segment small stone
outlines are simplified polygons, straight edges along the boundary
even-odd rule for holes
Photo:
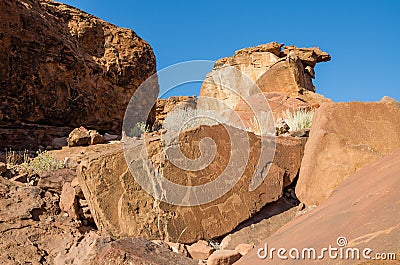
[[[69,147],[78,146],[83,146],[88,145],[91,139],[91,137],[89,131],[85,128],[81,126],[81,127],[75,129],[70,133],[68,138],[67,139],[68,145]]]
[[[78,165],[77,161],[69,157],[66,157],[64,160],[64,164],[66,168],[73,169],[77,169]]]
[[[187,247],[187,249],[190,255],[193,259],[200,260],[205,260],[216,250],[209,246],[209,245],[207,241],[201,240]]]
[[[309,135],[310,129],[300,129],[302,130],[293,131],[289,133],[291,135],[289,136],[296,137],[309,137]]]
[[[57,137],[52,140],[52,144],[51,145],[53,149],[62,149],[63,146],[67,146],[68,145],[67,138],[68,137]]]
[[[289,132],[290,128],[287,124],[283,119],[279,119],[275,125],[276,131],[276,135],[278,136],[286,133]]]
[[[235,251],[243,256],[247,254],[253,247],[253,245],[249,244],[238,244],[240,245],[236,246]]]
[[[185,245],[180,243],[165,242],[169,245],[169,246],[173,252],[177,253],[182,254],[187,257],[189,257],[189,254],[187,249]]]
[[[5,163],[1,162],[0,163],[0,175],[7,171],[7,165]]]
[[[106,142],[105,141],[104,137],[100,135],[97,131],[93,130],[90,130],[89,133],[90,137],[89,144],[90,145],[102,144]]]
[[[103,135],[105,141],[107,142],[111,141],[115,141],[119,139],[121,137],[117,135],[113,135],[111,134],[105,133],[104,136]]]
[[[234,250],[217,250],[211,255],[210,256],[207,261],[207,265],[229,265],[233,264],[241,258],[241,254],[237,252]]]
[[[74,219],[78,219],[78,203],[77,199],[75,195],[75,189],[70,186],[72,185],[68,182],[63,185],[59,205],[61,210],[65,212]]]
[[[164,247],[166,249],[171,250],[170,247],[165,241],[161,240],[152,240],[151,242],[158,245],[159,246]]]

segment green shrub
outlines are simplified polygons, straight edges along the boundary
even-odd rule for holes
[[[139,137],[144,133],[149,131],[146,127],[146,123],[144,122],[137,122],[134,127],[128,132],[127,131],[127,136],[132,137]]]
[[[54,158],[51,154],[46,151],[42,152],[38,150],[36,158],[33,158],[29,159],[29,161],[25,163],[28,170],[34,173],[39,174],[40,174],[45,171],[49,171],[59,169],[64,167],[64,165],[63,161]]]
[[[313,114],[314,116],[314,111],[308,111],[304,109],[299,109],[294,112],[293,113],[288,110],[284,111],[283,114],[283,118],[286,123],[289,127],[290,131],[294,131],[311,128],[312,124]]]

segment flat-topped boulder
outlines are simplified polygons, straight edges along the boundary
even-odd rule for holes
[[[221,124],[217,126],[203,126],[190,130],[181,132],[179,145],[184,155],[192,159],[200,157],[199,141],[205,137],[211,137],[215,142],[217,150],[214,159],[206,168],[196,171],[184,170],[169,161],[163,151],[171,147],[173,143],[161,143],[161,136],[156,134],[146,139],[145,143],[138,139],[129,151],[128,160],[133,169],[129,170],[127,164],[121,144],[106,145],[103,152],[95,153],[82,162],[78,170],[78,176],[84,193],[98,228],[104,234],[110,235],[114,238],[119,238],[127,236],[138,236],[150,239],[161,239],[173,242],[192,243],[200,239],[208,240],[225,234],[231,231],[241,222],[248,219],[268,203],[276,200],[282,196],[283,188],[293,182],[299,170],[306,138],[278,137],[276,141],[276,153],[269,170],[261,184],[254,191],[249,191],[249,185],[260,157],[260,137],[248,132],[251,151],[241,177],[231,190],[215,200],[204,204],[192,206],[184,206],[174,205],[155,199],[138,184],[137,178],[148,178],[148,183],[161,173],[167,179],[174,183],[186,186],[197,186],[217,179],[224,171],[231,159],[231,153],[228,134]],[[270,162],[260,159],[261,167],[267,168]],[[239,171],[241,162],[237,160],[235,170]],[[239,132],[239,129],[232,129],[234,134]],[[219,191],[215,190],[213,194]]]

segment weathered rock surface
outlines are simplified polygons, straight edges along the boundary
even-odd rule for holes
[[[4,171],[5,173],[7,169],[7,165],[5,164],[6,163],[0,162],[0,175],[4,173]]]
[[[264,219],[257,223],[246,227],[236,232],[232,233],[228,235],[222,240],[221,244],[221,248],[230,250],[235,249],[238,245],[242,244],[246,244],[257,245],[264,241],[267,238],[272,235],[282,227],[288,223],[295,219],[296,215],[299,211],[300,207],[293,207],[293,208],[265,219]]]
[[[191,257],[192,258],[196,260],[207,260],[211,254],[215,251],[208,243],[207,241],[201,240],[187,247],[187,249]]]
[[[75,193],[75,189],[71,186],[71,183],[65,183],[63,186],[59,204],[61,211],[68,213],[68,215],[72,218],[76,220],[79,219],[79,215],[78,200]]]
[[[390,97],[386,96],[385,96],[378,102],[384,103],[391,104],[396,106],[400,108],[400,102]]]
[[[207,261],[207,265],[231,265],[233,264],[241,258],[241,254],[237,252],[234,250],[217,250],[211,255]]]
[[[291,112],[294,112],[299,109],[305,109],[309,111],[316,109],[323,103],[327,102],[328,103],[333,101],[327,99],[322,96],[315,93],[304,95],[299,95],[295,97],[291,97],[284,93],[269,93],[255,94],[245,98],[238,101],[236,106],[234,107],[234,111],[243,121],[245,125],[251,129],[253,129],[252,119],[254,119],[255,113],[268,110],[265,104],[269,103],[268,104],[275,122],[276,122],[281,118],[283,118],[283,113],[287,110]]]
[[[71,132],[66,140],[67,140],[68,146],[72,147],[77,146],[82,146],[91,145],[102,144],[106,142],[105,138],[98,133],[97,131],[93,130],[88,130],[82,126],[78,128],[76,128]]]
[[[243,49],[236,52],[233,57],[221,59],[215,62],[214,69],[207,76],[202,86],[198,103],[198,108],[214,110],[221,112],[231,109],[242,109],[238,104],[243,104],[243,100],[255,95],[262,93],[280,93],[290,97],[293,101],[297,98],[312,104],[329,101],[322,96],[314,93],[315,89],[312,83],[312,79],[315,78],[315,73],[313,68],[316,63],[329,61],[330,57],[327,53],[323,52],[318,48],[298,48],[294,46],[286,46],[283,52],[281,52],[281,45],[275,42],[255,47]],[[208,99],[207,97],[216,99],[217,101]]]
[[[291,53],[297,56],[305,66],[308,66],[315,67],[316,63],[325,62],[327,62],[331,60],[331,56],[327,53],[322,51],[317,47],[309,48],[299,48],[295,46],[283,46],[284,49],[282,53],[287,56]]]
[[[134,265],[198,265],[197,261],[176,253],[168,249],[141,238],[124,238],[111,243],[106,247],[100,255],[98,265],[104,265],[110,264],[121,265],[129,264]]]
[[[298,181],[296,188],[296,193],[300,201],[308,205],[317,205],[329,197],[335,189],[347,178],[361,168],[375,161],[383,156],[400,148],[400,109],[392,104],[378,103],[366,103],[352,102],[350,103],[338,103],[322,105],[315,113],[309,139],[307,143]]]
[[[64,184],[67,182],[72,182],[72,181],[76,176],[76,172],[67,168],[62,168],[57,170],[49,171],[45,172],[40,175],[40,178],[38,182],[38,187],[44,190],[48,190],[56,193],[61,194],[62,189]]]
[[[236,185],[225,195],[213,202],[198,206],[185,207],[172,205],[157,201],[142,189],[128,170],[121,145],[117,144],[106,146],[102,152],[95,153],[80,165],[78,171],[80,182],[99,230],[104,234],[108,234],[115,238],[127,236],[139,236],[151,239],[161,239],[172,242],[191,243],[201,239],[211,239],[225,234],[231,231],[241,222],[253,215],[267,203],[276,200],[282,195],[283,187],[290,185],[298,173],[306,139],[287,137],[278,137],[276,154],[270,170],[263,183],[253,192],[248,192],[249,182],[253,175],[255,163],[258,163],[259,153],[257,146],[260,138],[253,134],[249,134],[251,150],[250,157],[242,177]],[[218,148],[215,158],[207,168],[194,172],[188,172],[178,168],[166,160],[161,148],[160,135],[147,139],[147,151],[141,142],[131,154],[137,156],[133,160],[144,168],[135,173],[144,176],[154,174],[154,170],[145,167],[144,160],[148,153],[156,168],[162,169],[165,177],[171,181],[186,186],[189,180],[194,185],[206,183],[218,177],[224,169],[230,157],[229,138],[222,126],[205,126],[181,133],[180,137],[182,152],[189,158],[199,157],[198,141],[206,136],[213,138]],[[234,210],[241,204],[241,211]]]
[[[30,150],[37,149],[40,147],[43,149],[49,146],[53,146],[53,141],[54,139],[67,136],[73,129],[69,127],[63,127],[42,125],[32,124],[15,124],[8,126],[2,121],[0,121],[0,147],[3,151],[5,148],[9,148],[19,150],[29,149]]]
[[[21,146],[26,143],[33,147],[51,145],[51,137],[61,137],[66,135],[63,129],[57,130],[58,127],[76,128],[82,125],[95,129],[120,134],[124,113],[131,96],[140,84],[156,71],[155,58],[151,47],[131,30],[117,27],[70,6],[46,0],[37,1],[29,0],[20,0],[12,1],[0,0],[0,7],[0,84],[1,88],[0,101],[0,147]],[[49,126],[54,131],[53,135],[45,130],[31,128],[36,126]],[[143,100],[155,100],[157,93],[151,93]],[[33,129],[27,133],[25,127]]]
[[[36,187],[25,186],[0,177],[0,264],[26,264],[28,261],[31,264],[54,264],[53,260],[60,253],[68,252],[68,249],[82,239],[84,231],[89,231],[90,228],[79,230],[73,223],[59,215],[60,211],[58,206],[59,196]]]
[[[54,261],[54,265],[78,265],[82,264],[87,265],[98,265],[99,257],[103,250],[108,246],[112,239],[105,237],[101,237],[95,232],[91,231],[84,236],[81,240],[72,244],[69,248],[62,251],[55,257]]]
[[[400,226],[398,221],[400,217],[400,194],[397,189],[400,185],[400,163],[400,150],[396,152],[387,156],[360,170],[344,181],[330,197],[314,210],[299,217],[259,245],[237,263],[237,265],[266,263],[271,260],[262,260],[257,257],[257,251],[267,243],[269,248],[284,248],[288,250],[292,248],[302,249],[312,247],[316,249],[319,255],[322,248],[331,246],[338,247],[337,241],[338,237],[346,237],[347,245],[342,249],[357,248],[361,251],[366,248],[372,249],[371,257],[374,258],[376,253],[400,253]],[[362,252],[360,260],[346,259],[330,259],[326,252],[325,259],[312,260],[312,264],[398,264],[400,256],[397,256],[397,261],[387,262],[381,261],[369,262],[362,259]],[[273,264],[310,264],[310,259],[284,260],[279,259],[275,251]]]
[[[157,130],[161,128],[163,122],[168,114],[175,109],[180,110],[189,108],[196,109],[197,101],[195,96],[172,96],[166,99],[157,99],[157,101],[155,111],[155,115],[153,127],[153,130]]]

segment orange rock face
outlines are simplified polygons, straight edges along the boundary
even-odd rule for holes
[[[257,253],[260,248],[265,248],[265,242],[269,248],[285,248],[288,252],[291,248],[302,249],[311,247],[316,249],[319,257],[322,248],[331,246],[339,249],[338,240],[343,248],[345,254],[347,248],[357,248],[360,252],[360,259],[330,259],[328,252],[325,252],[325,258],[313,260],[307,259],[291,259],[283,260],[278,257],[275,252],[272,264],[398,264],[400,251],[400,226],[398,221],[400,217],[400,194],[397,189],[400,185],[400,150],[389,155],[360,170],[345,180],[330,197],[315,209],[298,218],[267,239],[239,261],[237,265],[258,264],[269,264],[270,259],[261,259],[257,257]],[[375,253],[385,253],[387,258],[389,253],[393,253],[397,256],[395,261],[372,260],[368,261],[363,258],[362,252],[366,247],[371,249],[370,257],[375,258]],[[289,257],[289,253],[284,254]]]
[[[155,136],[146,140],[147,144],[139,143],[130,150],[128,159],[130,165],[134,166],[134,170],[128,170],[121,145],[105,146],[104,150],[89,156],[87,160],[82,162],[78,170],[78,174],[82,188],[94,217],[98,228],[104,233],[114,237],[137,236],[154,239],[162,239],[173,242],[191,243],[201,239],[211,239],[225,234],[231,231],[240,223],[253,215],[269,202],[277,200],[282,195],[283,187],[291,184],[298,173],[305,143],[305,138],[283,137],[278,137],[276,146],[277,150],[270,169],[261,185],[253,191],[249,191],[249,184],[253,176],[255,168],[260,158],[260,138],[249,132],[249,139],[251,148],[248,162],[245,166],[243,175],[233,188],[215,201],[195,206],[178,206],[156,200],[145,191],[134,178],[147,176],[149,180],[162,173],[164,177],[174,183],[186,186],[195,186],[207,183],[218,178],[225,170],[231,157],[229,137],[222,125],[213,127],[205,126],[182,132],[180,136],[180,146],[183,153],[186,157],[193,159],[200,157],[199,141],[206,137],[212,138],[216,144],[216,156],[206,168],[195,171],[190,171],[179,168],[170,162],[162,151],[170,148],[172,144],[161,144],[160,136]],[[173,196],[176,191],[167,191],[166,196]],[[239,170],[240,158],[236,163],[234,169]],[[148,155],[151,160],[152,166],[145,162]],[[268,162],[262,159],[261,163],[266,167]],[[213,194],[219,191],[215,190]],[[237,133],[238,129],[233,132]]]
[[[164,120],[169,113],[176,108],[177,110],[180,109],[190,108],[195,109],[197,104],[196,97],[194,96],[172,96],[166,99],[157,99],[157,101],[155,111],[155,117],[153,127],[154,131],[155,130],[159,129],[161,127]]]
[[[207,76],[203,83],[197,105],[198,109],[213,110],[224,114],[229,117],[232,115],[230,111],[235,111],[242,112],[245,123],[255,115],[248,111],[245,106],[247,101],[260,101],[258,97],[262,95],[269,99],[271,109],[275,117],[278,112],[287,109],[294,109],[294,106],[305,106],[309,107],[324,102],[330,102],[332,101],[316,93],[312,80],[315,76],[314,66],[320,62],[325,62],[330,60],[329,54],[323,52],[318,48],[298,48],[294,46],[287,46],[281,51],[282,44],[270,43],[237,51],[232,57],[217,60],[212,71]],[[251,107],[260,108],[267,111],[265,99],[261,104],[252,104]],[[274,104],[277,98],[271,99],[278,94],[285,98],[281,99],[282,103]],[[290,103],[293,107],[289,107]]]
[[[315,113],[309,139],[307,143],[298,181],[296,188],[296,193],[299,199],[307,205],[318,205],[330,196],[335,189],[347,178],[361,168],[375,161],[383,156],[400,148],[400,109],[396,105],[383,103],[368,103],[352,102],[350,103],[342,103],[324,104]]]
[[[0,146],[20,145],[24,135],[18,136],[18,128],[26,129],[30,125],[31,133],[26,140],[33,146],[44,145],[48,142],[43,135],[47,132],[49,136],[65,136],[65,130],[57,131],[58,126],[73,128],[81,126],[113,133],[120,133],[125,110],[130,98],[140,84],[156,71],[156,61],[151,47],[132,30],[117,27],[72,7],[51,1],[16,0],[12,1],[0,0],[0,83],[1,89],[0,104]],[[147,99],[155,101],[158,91],[149,91]],[[46,128],[36,131],[33,125],[50,126],[50,131]]]

